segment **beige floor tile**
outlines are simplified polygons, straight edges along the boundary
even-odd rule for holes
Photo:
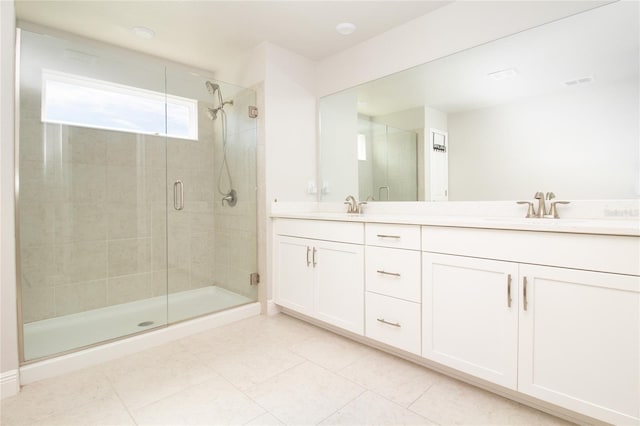
[[[367,391],[326,419],[320,424],[327,425],[365,425],[369,426],[380,425],[428,425],[433,424],[423,417],[380,396],[370,391]]]
[[[329,371],[309,362],[305,362],[275,377],[267,382],[250,388],[245,391],[250,397],[276,417],[286,424],[293,425],[299,425],[316,424],[342,407],[361,394],[365,389]]]
[[[335,372],[342,369],[369,354],[375,350],[341,336],[327,333],[326,335],[320,335],[291,346],[289,350],[327,369]]]
[[[264,414],[259,416],[246,423],[246,425],[251,426],[280,426],[285,424],[269,413]]]
[[[101,400],[110,397],[116,396],[109,382],[102,372],[95,368],[91,368],[34,383],[23,387],[18,395],[2,400],[1,407],[1,424],[5,426],[30,424],[50,416],[61,414],[73,408],[78,408]]]
[[[220,377],[216,377],[205,382],[181,391],[175,394],[133,411],[134,417],[138,425],[228,425],[243,424],[265,413],[264,409],[258,405],[224,379]]]
[[[117,393],[128,408],[133,409],[141,407],[194,385],[201,383],[215,376],[215,372],[208,368],[205,364],[192,354],[183,350],[178,345],[165,345],[109,362],[103,366],[103,370]]]
[[[444,376],[405,360],[376,350],[369,355],[342,369],[338,374],[353,381],[406,408],[418,398],[435,383]]]
[[[50,426],[79,426],[94,425],[107,426],[116,425],[120,426],[135,425],[134,421],[128,411],[117,396],[113,395],[100,400],[95,401],[79,407],[75,407],[61,413],[41,419],[33,423],[33,425]]]
[[[435,384],[413,404],[409,408],[413,411],[440,424],[493,425],[567,425],[571,424],[558,418],[491,393],[473,386],[451,379],[446,379]]]
[[[304,363],[305,359],[284,348],[274,347],[258,347],[225,354],[214,354],[201,353],[197,355],[203,363],[241,389],[245,389],[254,385],[262,383],[279,374],[295,366]]]

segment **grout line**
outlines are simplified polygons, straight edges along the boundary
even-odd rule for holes
[[[336,414],[350,404],[360,397],[365,393],[369,391],[366,387],[362,387],[363,390],[357,395],[341,406],[333,412],[321,420],[321,421],[315,424],[319,425],[321,424],[329,418]]]

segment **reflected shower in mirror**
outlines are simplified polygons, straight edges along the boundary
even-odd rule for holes
[[[640,193],[639,78],[639,4],[635,2],[616,2],[442,58],[320,99],[320,173],[323,201],[340,201],[347,193],[358,193],[362,199],[371,196],[377,200],[405,200],[393,196],[406,188],[407,177],[395,183],[373,172],[372,163],[384,164],[384,171],[401,170],[415,176],[415,195],[410,200],[492,201],[521,199],[541,189],[552,190],[564,199],[636,199]],[[363,143],[363,123],[382,129],[398,129],[415,135],[416,149],[400,148],[402,155],[395,153],[390,138],[374,160],[358,160],[358,144],[374,150],[369,140]]]

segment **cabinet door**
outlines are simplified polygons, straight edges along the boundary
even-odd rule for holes
[[[364,261],[363,246],[359,245],[321,241],[314,241],[316,250],[314,257],[316,276],[315,306],[317,318],[326,322],[358,334],[364,335]]]
[[[519,391],[614,424],[637,424],[640,417],[640,277],[526,265],[520,265],[521,287],[526,279],[526,295],[521,301],[519,356]]]
[[[276,236],[274,245],[276,250],[274,258],[275,262],[274,279],[275,277],[274,289],[275,303],[301,313],[311,315],[313,311],[313,303],[314,271],[312,265],[312,253],[314,241],[294,237]]]
[[[456,256],[423,253],[423,292],[422,299],[423,343],[422,356],[426,358],[512,389],[517,388],[518,311],[517,264]]]

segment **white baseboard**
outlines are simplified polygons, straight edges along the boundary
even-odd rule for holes
[[[281,312],[279,308],[272,299],[271,299],[267,301],[267,313],[266,311],[267,316],[272,316],[277,314]]]
[[[260,305],[258,302],[246,305],[168,326],[158,330],[136,335],[76,352],[22,366],[20,370],[20,378],[23,385],[78,370],[170,342],[178,339],[260,314]]]
[[[8,370],[10,371],[0,373],[0,400],[18,394],[20,387],[19,370]]]

